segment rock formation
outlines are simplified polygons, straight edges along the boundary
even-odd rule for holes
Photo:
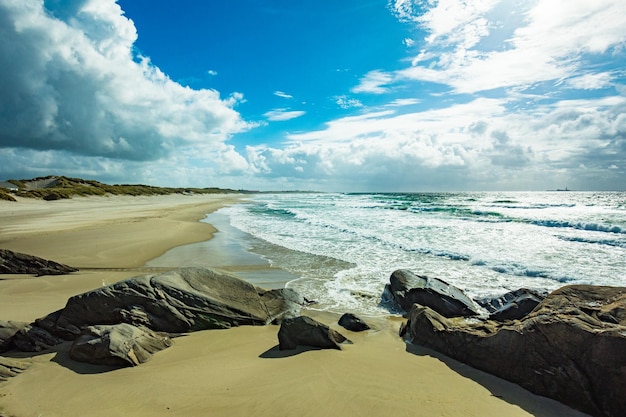
[[[522,288],[517,290],[506,293],[501,296],[488,298],[476,299],[474,301],[490,313],[489,318],[491,320],[501,321],[521,319],[532,311],[546,296],[546,294],[530,289]]]
[[[407,270],[400,269],[393,272],[390,278],[390,283],[386,285],[383,295],[383,302],[390,304],[395,310],[409,311],[414,303],[429,307],[445,317],[465,317],[478,315],[478,312],[472,300],[464,294],[462,290],[449,284],[442,280],[435,278],[417,275]]]
[[[138,364],[150,356],[143,354],[155,352],[153,334],[158,339],[163,337],[159,333],[176,334],[208,329],[222,329],[242,325],[263,325],[299,315],[305,300],[291,289],[265,290],[227,273],[205,268],[183,268],[160,274],[139,276],[81,294],[70,298],[64,308],[29,324],[13,322],[0,322],[0,351],[11,349],[33,352],[47,349],[66,340],[77,340],[72,348],[72,357],[96,363]],[[88,360],[91,353],[94,360]]]
[[[115,325],[104,325],[90,326],[84,329],[80,336],[73,343],[70,350],[71,358],[78,361],[96,364],[119,366],[136,366],[149,360],[153,354],[172,345],[171,339],[165,334],[153,332],[147,329],[123,323]]]
[[[279,345],[279,350],[289,350],[296,349],[298,345],[314,347],[325,349],[336,349],[341,350],[341,343],[351,343],[348,339],[338,332],[330,328],[326,325],[306,316],[301,316],[293,318],[285,319],[282,323],[278,333]]]
[[[548,397],[595,416],[623,417],[626,403],[626,287],[605,287],[580,285],[564,287],[553,292],[522,320],[503,323],[492,321],[470,323],[462,319],[449,319],[427,307],[415,305],[411,308],[407,325],[401,331],[407,341],[431,348],[460,361],[518,384],[532,392]]]
[[[4,249],[0,249],[0,274],[33,274],[37,276],[50,275],[63,275],[78,271],[78,269],[72,267],[34,256]]]

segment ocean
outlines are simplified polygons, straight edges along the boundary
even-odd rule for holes
[[[325,194],[259,194],[245,203],[225,208],[219,211],[228,217],[231,225],[253,237],[248,250],[258,253],[274,266],[285,270],[297,277],[286,284],[317,302],[320,309],[336,311],[351,310],[373,314],[381,311],[380,296],[393,270],[405,268],[419,274],[440,278],[462,289],[471,297],[495,296],[522,287],[550,291],[567,284],[588,284],[621,286],[626,284],[626,192],[468,192],[461,193]]]
[[[380,303],[383,289],[394,269],[406,268],[417,274],[440,278],[460,288],[473,298],[495,296],[523,287],[547,291],[569,284],[626,285],[626,192],[559,192],[385,193],[371,194],[278,193],[254,195],[239,204],[227,207],[209,215],[206,220],[221,230],[212,241],[174,250],[149,265],[156,266],[243,264],[236,272],[260,286],[270,287],[277,283],[297,290],[307,298],[317,302],[314,307],[323,310],[377,315],[389,313]],[[270,263],[274,270],[254,268],[260,262]]]

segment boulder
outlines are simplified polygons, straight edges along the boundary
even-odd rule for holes
[[[351,343],[348,339],[338,332],[330,328],[326,325],[306,316],[300,316],[293,318],[289,318],[282,321],[280,329],[278,333],[279,345],[279,350],[291,350],[296,349],[298,345],[314,347],[324,349],[337,349],[341,350],[341,343]]]
[[[338,324],[350,331],[359,332],[369,330],[370,326],[365,322],[361,319],[353,314],[349,313],[345,313],[339,318]]]
[[[551,293],[529,314],[520,320],[503,323],[492,321],[469,323],[465,320],[447,318],[425,306],[414,305],[410,311],[407,324],[401,331],[408,342],[428,347],[469,365],[518,384],[534,393],[554,399],[572,407],[595,416],[618,417],[626,410],[626,384],[626,287],[606,287],[579,285],[564,287]]]
[[[122,366],[136,366],[149,360],[153,354],[171,346],[172,342],[169,336],[146,329],[123,323],[124,324],[90,326],[84,329],[80,335],[73,343],[70,350],[70,357],[77,361],[101,365]]]
[[[86,337],[82,331],[89,326],[128,324],[158,332],[175,334],[207,329],[222,329],[242,325],[263,325],[299,315],[302,306],[306,301],[291,289],[264,290],[225,272],[202,268],[184,268],[160,274],[139,276],[75,296],[70,298],[64,308],[37,320],[33,323],[0,322],[0,351],[11,349],[33,352],[44,350],[61,343],[65,340],[72,341],[80,337]]]
[[[429,307],[445,317],[466,317],[478,315],[476,307],[471,299],[460,289],[447,283],[440,279],[418,275],[408,270],[401,269],[393,272],[390,278],[390,283],[385,286],[383,297],[383,302],[389,304],[393,309],[408,312],[415,303]]]
[[[4,249],[0,249],[0,274],[33,274],[37,276],[50,275],[63,275],[78,271],[78,269],[62,264],[34,256],[16,252]]]
[[[520,319],[530,313],[546,296],[546,294],[532,289],[521,288],[517,290],[506,293],[498,297],[483,298],[473,300],[490,313],[489,319],[498,321],[515,320]]]
[[[12,347],[12,340],[16,333],[27,326],[29,323],[22,322],[8,321],[0,320],[0,353],[4,352],[8,350]]]
[[[125,323],[146,327],[152,330],[170,333],[180,333],[208,329],[222,329],[242,325],[265,325],[286,315],[293,315],[299,308],[297,295],[289,291],[278,292],[266,291],[228,273],[205,268],[183,268],[156,275],[147,275],[135,277],[70,298],[54,323],[55,334],[70,339],[77,337],[85,327],[100,324],[114,324]]]

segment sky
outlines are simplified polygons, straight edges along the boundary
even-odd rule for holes
[[[581,190],[626,190],[626,2],[622,0],[227,0],[0,0],[0,180],[56,175],[94,179],[109,183],[132,183],[184,187],[216,187],[255,190],[312,190],[337,192],[543,190],[562,188]]]

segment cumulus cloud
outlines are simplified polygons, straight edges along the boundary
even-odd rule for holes
[[[279,109],[274,109],[263,114],[268,120],[273,121],[285,121],[297,118],[302,116],[307,113],[304,111],[298,111],[290,110],[282,108],[277,108]]]
[[[125,17],[119,5],[113,0],[42,1],[38,0],[0,0],[0,88],[2,95],[0,102],[0,146],[6,149],[26,148],[41,152],[42,158],[51,152],[88,156],[98,162],[102,158],[143,161],[171,156],[177,149],[196,144],[219,147],[234,134],[251,128],[234,108],[244,97],[237,93],[223,99],[216,90],[194,90],[174,82],[146,58],[133,56],[133,45],[138,36],[132,21]]]
[[[289,179],[300,183],[308,178],[317,178],[316,188],[343,190],[387,190],[390,184],[398,190],[439,189],[509,189],[513,186],[543,190],[564,183],[573,184],[572,179],[586,177],[584,186],[595,188],[619,188],[626,168],[622,158],[626,149],[626,99],[618,96],[599,99],[564,100],[510,113],[508,100],[480,98],[445,108],[402,114],[390,109],[341,118],[328,122],[323,130],[289,135],[290,142],[282,148],[267,146],[247,147],[248,162],[260,177]]]

